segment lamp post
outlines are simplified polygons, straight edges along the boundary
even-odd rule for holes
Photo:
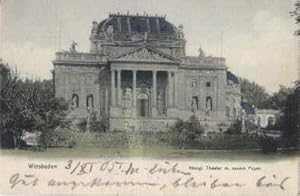
[[[242,133],[245,132],[245,110],[244,109],[242,110],[241,121],[242,125],[241,130]]]

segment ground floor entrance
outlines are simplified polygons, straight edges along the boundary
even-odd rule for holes
[[[149,115],[149,97],[146,93],[142,93],[137,96],[137,105],[136,103],[137,115],[139,117],[148,117]]]

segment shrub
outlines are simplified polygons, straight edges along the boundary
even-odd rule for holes
[[[86,132],[87,127],[87,123],[86,119],[85,119],[81,121],[77,124],[76,125],[77,129],[83,132]]]
[[[232,135],[237,134],[241,134],[242,132],[242,120],[238,119],[234,121],[228,128],[224,133],[226,133]],[[248,120],[245,120],[245,127],[244,127],[246,132],[249,133],[257,129],[257,126],[252,122]]]
[[[42,132],[40,136],[39,137],[38,144],[39,148],[43,149],[47,149],[49,147],[66,147],[71,148],[75,146],[76,146],[77,142],[76,141],[76,135],[73,131],[69,130],[61,129],[63,130],[58,130],[50,132],[45,132],[47,131]]]
[[[242,122],[241,120],[237,120],[233,122],[228,128],[225,132],[226,133],[231,135],[236,134],[241,134],[242,128]]]
[[[263,152],[264,153],[273,153],[277,152],[278,145],[278,141],[275,139],[271,137],[265,136],[260,138],[260,143],[261,149]]]
[[[180,119],[179,119],[171,129],[169,133],[169,143],[178,147],[183,147],[190,146],[194,145],[197,137],[198,136],[204,133],[204,129],[201,125],[199,120],[198,120],[196,116],[192,115],[188,121],[184,121]]]

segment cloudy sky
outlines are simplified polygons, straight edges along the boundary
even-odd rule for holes
[[[18,71],[24,76],[35,78],[51,78],[50,71],[53,67],[51,62],[54,58],[55,51],[68,48],[72,40],[79,43],[78,51],[89,51],[89,37],[92,20],[101,21],[107,17],[109,13],[126,12],[143,14],[145,12],[152,14],[167,15],[167,20],[177,26],[183,23],[187,44],[187,55],[197,55],[197,50],[201,46],[208,55],[225,57],[230,70],[241,77],[245,77],[262,85],[270,92],[278,91],[279,85],[291,85],[297,78],[296,70],[297,64],[297,39],[292,35],[296,27],[293,20],[288,14],[293,8],[293,0],[184,0],[72,0],[0,0],[1,4],[0,45],[0,55],[5,61],[17,67]]]

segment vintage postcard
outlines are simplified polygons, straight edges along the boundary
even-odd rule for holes
[[[63,0],[0,0],[0,186],[0,195],[231,195],[273,195],[300,195],[300,165],[299,160],[300,138],[300,0],[294,0],[162,0]]]

